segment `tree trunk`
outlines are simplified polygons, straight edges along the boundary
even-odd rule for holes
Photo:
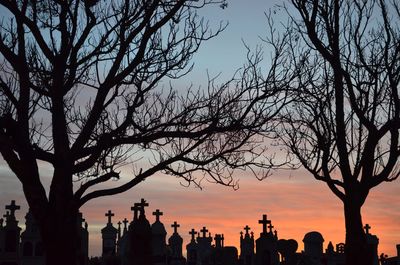
[[[350,195],[344,203],[345,222],[346,230],[346,242],[345,246],[346,264],[349,265],[373,265],[373,250],[368,246],[366,236],[364,232],[361,214],[361,209],[362,203],[356,202],[360,200],[355,200]]]
[[[78,242],[76,218],[77,217],[76,213],[67,213],[68,211],[61,215],[59,214],[53,214],[47,217],[45,223],[41,227],[41,231],[44,247],[46,265],[77,265],[77,250]]]

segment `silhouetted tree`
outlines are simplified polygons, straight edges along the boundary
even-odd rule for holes
[[[332,1],[312,0],[291,0],[293,7],[284,8],[290,17],[285,33],[288,41],[283,55],[286,59],[286,67],[297,72],[297,76],[288,87],[290,91],[292,103],[286,107],[281,116],[282,126],[278,136],[293,157],[318,180],[325,182],[334,194],[343,202],[346,233],[346,264],[372,264],[372,252],[368,248],[362,222],[361,209],[371,189],[382,183],[396,180],[400,175],[399,158],[400,102],[399,97],[400,65],[400,8],[398,1],[370,0],[356,1],[336,0]]]
[[[206,5],[221,2],[209,0],[199,1],[178,0],[90,1],[72,0],[58,1],[0,0],[2,19],[0,30],[1,71],[0,76],[0,152],[10,168],[22,184],[25,197],[40,227],[45,247],[47,264],[76,264],[76,215],[80,207],[91,199],[124,192],[158,172],[176,176],[199,185],[201,180],[195,172],[203,172],[209,180],[227,185],[236,185],[230,169],[263,166],[256,140],[252,138],[267,121],[276,114],[285,98],[278,93],[278,81],[272,81],[267,85],[256,68],[261,55],[249,56],[249,62],[239,77],[219,86],[214,85],[212,78],[205,91],[162,89],[160,81],[178,78],[191,71],[190,60],[202,42],[220,34],[224,24],[212,32],[205,21],[197,15],[196,10]],[[51,183],[47,193],[40,176],[41,164],[53,168]],[[118,168],[129,163],[133,164],[134,175],[118,182],[111,182],[120,177]],[[257,89],[261,83],[265,87],[262,91]]]

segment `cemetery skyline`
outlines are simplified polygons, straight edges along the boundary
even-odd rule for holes
[[[180,225],[178,231],[186,244],[190,241],[189,231],[193,228],[199,231],[204,225],[213,235],[218,234],[224,234],[225,244],[239,247],[239,233],[247,224],[257,236],[262,230],[262,226],[256,222],[266,213],[277,231],[280,238],[294,238],[299,244],[299,250],[303,248],[302,241],[304,234],[311,231],[319,231],[325,239],[324,249],[331,240],[334,245],[345,241],[344,223],[341,203],[328,190],[323,183],[316,182],[309,176],[300,171],[280,171],[264,181],[260,182],[253,177],[243,175],[240,179],[240,188],[236,192],[230,188],[204,182],[204,189],[201,191],[193,187],[184,187],[179,184],[179,180],[169,176],[157,176],[150,178],[134,189],[122,194],[104,198],[90,202],[81,209],[85,218],[89,225],[89,256],[101,256],[101,230],[107,222],[106,213],[110,210],[116,215],[112,217],[112,222],[116,228],[118,222],[126,218],[130,221],[134,215],[130,209],[133,203],[145,198],[150,205],[146,210],[146,216],[150,223],[154,222],[156,217],[151,214],[157,209],[164,212],[160,219],[164,224],[168,234],[172,234],[173,230],[171,226],[176,220]],[[387,254],[391,256],[396,255],[396,246],[399,242],[400,235],[399,214],[396,210],[400,208],[398,192],[400,186],[397,182],[374,189],[363,208],[363,221],[371,226],[370,232],[378,236],[379,240],[378,252]],[[8,176],[8,181],[5,185],[0,196],[1,214],[5,213],[4,205],[8,205],[11,199],[15,199],[22,209],[15,213],[20,226],[24,227],[24,217],[28,209],[18,183],[12,184],[12,177]]]
[[[174,229],[170,226],[175,220],[180,224],[179,231],[186,245],[190,240],[189,231],[194,227],[197,231],[205,225],[212,234],[224,234],[226,245],[239,246],[239,238],[244,226],[249,225],[257,236],[263,228],[257,222],[263,214],[267,214],[277,230],[280,237],[297,239],[301,250],[303,235],[310,231],[319,231],[325,239],[324,250],[330,240],[335,244],[345,241],[343,209],[342,202],[332,194],[325,183],[315,181],[312,176],[302,170],[290,171],[281,170],[269,178],[260,182],[245,172],[236,172],[240,187],[238,191],[204,181],[204,191],[191,187],[186,188],[180,185],[180,180],[174,177],[157,175],[151,177],[128,192],[87,202],[81,209],[89,226],[89,256],[101,256],[101,229],[107,222],[106,211],[111,210],[115,215],[112,220],[114,226],[125,218],[131,220],[133,214],[130,210],[131,205],[144,197],[151,205],[146,211],[146,215],[151,224],[156,220],[151,213],[158,208],[165,214],[161,218],[169,235]],[[217,24],[220,20],[229,22],[229,26],[220,36],[205,43],[193,59],[195,66],[194,71],[183,79],[176,82],[176,86],[203,86],[209,70],[210,76],[215,76],[221,72],[220,82],[229,77],[245,62],[246,52],[243,41],[253,50],[259,44],[263,45],[259,37],[267,34],[266,20],[264,14],[273,4],[282,1],[271,1],[255,0],[250,2],[244,1],[230,1],[228,8],[211,10],[209,7],[201,13],[211,20],[210,25]],[[400,180],[390,183],[385,183],[372,190],[363,208],[363,221],[371,226],[371,233],[377,235],[380,241],[378,251],[392,256],[396,254],[396,244],[400,244]],[[20,226],[24,227],[24,217],[28,209],[22,190],[21,185],[0,156],[0,215],[5,214],[4,205],[9,204],[10,200],[15,200],[22,207],[16,214]],[[48,186],[51,172],[46,165],[42,165],[43,181]],[[122,169],[122,181],[132,173],[129,167]],[[264,56],[266,67],[269,59],[268,50],[265,46]]]

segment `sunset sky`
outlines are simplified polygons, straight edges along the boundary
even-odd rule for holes
[[[294,239],[299,243],[299,251],[303,249],[302,239],[307,232],[319,231],[325,239],[324,250],[330,240],[334,245],[344,241],[345,235],[342,205],[324,183],[317,182],[304,170],[283,170],[274,172],[272,176],[261,182],[247,172],[237,172],[236,176],[239,181],[240,189],[235,191],[231,188],[217,185],[204,181],[203,190],[193,187],[183,187],[177,178],[160,174],[151,177],[128,192],[115,196],[98,199],[89,202],[81,210],[89,225],[90,239],[90,256],[101,255],[101,238],[100,231],[107,221],[106,212],[111,209],[115,214],[113,221],[114,225],[124,218],[132,219],[131,205],[144,197],[151,205],[146,210],[146,216],[152,224],[155,220],[151,213],[158,208],[165,214],[161,218],[168,232],[167,239],[173,231],[171,225],[175,220],[181,225],[178,231],[184,240],[184,245],[188,244],[190,237],[188,233],[192,228],[198,231],[205,225],[213,235],[217,233],[225,235],[225,245],[233,245],[239,248],[239,233],[245,225],[249,225],[257,238],[262,228],[258,221],[264,213],[271,219],[279,238]],[[208,71],[211,76],[221,73],[221,82],[230,77],[245,61],[246,51],[243,41],[253,49],[260,44],[264,49],[265,64],[267,68],[269,55],[268,49],[259,37],[267,34],[265,13],[272,7],[278,14],[284,14],[273,6],[282,1],[250,0],[231,0],[227,9],[209,8],[201,12],[210,22],[210,26],[215,25],[220,21],[229,21],[229,26],[221,35],[205,44],[193,59],[195,66],[194,71],[187,77],[174,83],[178,87],[191,85],[204,86]],[[384,183],[370,192],[369,196],[363,208],[363,221],[371,226],[371,233],[377,235],[380,241],[378,252],[392,256],[396,254],[396,244],[400,244],[400,180],[392,183]],[[0,215],[5,213],[4,205],[15,199],[22,209],[16,213],[22,227],[27,206],[23,195],[21,185],[0,157]],[[43,165],[41,170],[44,183],[48,185],[52,170]],[[123,180],[133,173],[129,166],[122,170]]]

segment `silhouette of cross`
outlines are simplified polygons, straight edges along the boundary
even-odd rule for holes
[[[371,226],[368,224],[367,223],[364,227],[364,228],[366,232],[366,234],[369,234],[369,229],[371,229]]]
[[[120,230],[122,222],[120,221],[116,224],[118,224],[118,230]]]
[[[195,239],[195,236],[197,233],[193,228],[192,229],[189,233],[192,237],[192,241],[196,240]]]
[[[265,214],[264,213],[263,218],[262,220],[259,220],[259,224],[262,224],[263,226],[263,232],[265,235],[267,228],[267,224],[271,224],[271,220],[269,220],[267,219],[267,215]]]
[[[124,231],[128,230],[127,229],[127,223],[130,222],[126,219],[128,218],[124,218],[123,222],[124,224]]]
[[[138,216],[138,212],[140,208],[139,203],[134,203],[134,206],[131,207],[131,211],[135,212],[134,213],[134,217],[133,219],[134,221],[137,220]]]
[[[248,233],[250,229],[250,228],[247,224],[244,228],[244,229],[246,232],[246,234],[250,234]]]
[[[109,211],[104,215],[108,217],[108,223],[111,223],[111,217],[114,216],[114,213],[111,212],[111,210],[107,210]]]
[[[10,210],[10,216],[14,217],[15,215],[15,211],[20,209],[20,206],[15,204],[15,200],[12,200],[10,205],[6,205],[5,209],[8,210]]]
[[[174,228],[174,233],[177,233],[177,228],[181,226],[175,221],[174,222],[174,223],[170,226]]]
[[[152,213],[152,214],[156,216],[156,222],[159,222],[159,217],[163,215],[163,211],[162,213],[159,209],[156,209],[156,211]]]
[[[139,204],[138,204],[140,207],[140,211],[141,215],[144,215],[145,213],[145,207],[149,206],[149,203],[148,203],[142,198]]]
[[[199,231],[203,233],[203,237],[206,237],[206,233],[209,231],[205,228],[207,227],[204,227]]]
[[[268,226],[270,234],[271,232],[272,234],[272,228],[274,228],[274,227],[271,222]]]

